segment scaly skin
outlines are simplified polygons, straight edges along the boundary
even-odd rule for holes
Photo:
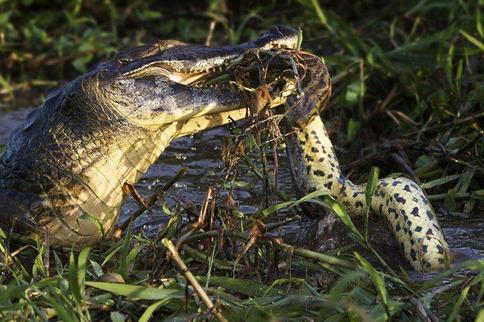
[[[301,53],[302,60],[307,68],[306,76],[302,81],[302,89],[304,94],[300,99],[294,98],[290,99],[287,117],[293,126],[294,134],[288,137],[287,145],[291,159],[294,180],[299,190],[304,194],[316,190],[323,191],[332,196],[345,206],[349,214],[357,216],[363,215],[366,207],[365,193],[367,184],[355,185],[342,174],[334,149],[326,131],[317,107],[322,107],[329,96],[331,87],[329,77],[324,62],[317,57],[306,53]],[[378,181],[375,193],[372,199],[371,208],[376,214],[384,216],[390,224],[392,230],[402,249],[406,258],[415,270],[436,270],[444,268],[447,262],[448,247],[435,214],[427,198],[419,186],[407,178],[386,178]]]
[[[152,163],[156,161],[170,141],[179,135],[190,131],[190,119],[237,109],[253,105],[247,94],[232,88],[210,88],[204,86],[205,80],[215,77],[250,51],[295,46],[298,36],[294,30],[282,27],[275,27],[253,42],[218,48],[184,44],[177,41],[165,41],[124,51],[68,84],[50,94],[44,104],[29,115],[23,127],[14,132],[4,154],[0,157],[0,225],[7,231],[14,230],[25,235],[47,235],[51,244],[84,246],[95,243],[113,233],[126,195],[122,188],[125,183],[135,184]],[[203,126],[217,125],[221,122],[205,122]]]

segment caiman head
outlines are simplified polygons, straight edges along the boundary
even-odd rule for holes
[[[238,45],[213,48],[200,45],[187,44],[176,40],[159,41],[154,44],[123,51],[107,62],[100,64],[84,82],[90,96],[95,92],[100,104],[107,104],[134,123],[144,126],[158,126],[176,121],[186,120],[194,116],[217,113],[247,105],[247,95],[230,85],[231,78],[227,79],[218,86],[209,86],[217,77],[226,73],[228,69],[236,65],[249,52],[282,48],[294,49],[297,44],[298,33],[289,27],[278,26],[272,28],[255,40]]]
[[[0,226],[9,230],[13,228],[24,234],[32,233],[37,234],[43,229],[52,244],[77,245],[93,244],[114,231],[126,194],[122,188],[125,183],[134,184],[163,151],[188,120],[195,117],[243,108],[251,104],[247,93],[230,85],[230,78],[213,87],[213,81],[239,63],[249,53],[277,48],[295,49],[298,36],[295,30],[285,27],[274,27],[255,40],[238,45],[213,48],[168,40],[120,52],[108,61],[101,63],[90,71],[50,94],[42,106],[29,115],[23,127],[15,131],[4,154],[0,159]]]

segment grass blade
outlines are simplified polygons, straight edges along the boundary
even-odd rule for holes
[[[110,292],[114,294],[128,297],[146,300],[154,300],[177,299],[184,299],[184,291],[176,289],[154,288],[143,286],[124,284],[113,283],[99,282],[87,281],[86,285],[106,291]]]
[[[484,43],[483,43],[473,36],[469,34],[462,30],[460,30],[460,32],[466,39],[477,47],[481,50],[484,51]]]
[[[379,175],[379,168],[377,167],[372,167],[370,171],[370,173],[368,181],[366,188],[365,195],[366,205],[365,209],[364,236],[365,241],[368,242],[368,222],[369,212],[371,208],[371,202],[377,186]]]
[[[77,268],[79,291],[82,296],[85,292],[85,279],[88,259],[91,248],[87,247],[83,249],[79,255],[78,260],[78,268]]]
[[[384,280],[384,279],[380,273],[365,259],[362,256],[355,252],[355,256],[358,260],[363,268],[370,276],[374,284],[374,286],[380,296],[382,301],[385,306],[387,306],[389,301],[389,297]]]

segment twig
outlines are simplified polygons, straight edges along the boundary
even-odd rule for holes
[[[209,310],[211,310],[218,320],[223,322],[228,321],[222,314],[219,309],[215,307],[213,303],[205,291],[194,276],[188,269],[188,268],[181,258],[174,245],[170,240],[164,238],[161,243],[167,248],[169,257],[177,266],[186,279],[191,284],[195,291],[201,299],[205,304]]]
[[[254,164],[247,156],[242,156],[242,160],[249,168],[260,180],[264,180],[264,176],[257,168]],[[276,188],[274,184],[271,180],[269,180],[269,184],[271,188],[281,200],[286,201],[290,200],[284,193]]]
[[[146,204],[144,199],[140,196],[133,184],[131,184],[127,182],[125,182],[122,187],[123,192],[124,192],[131,195],[133,199],[137,202],[138,206],[141,207],[148,208]]]
[[[57,85],[60,83],[57,81],[52,81],[37,79],[39,80],[31,80],[24,82],[12,85],[9,85],[4,88],[0,89],[0,96],[10,94],[15,91],[22,90],[27,90],[31,88],[32,87],[52,87]]]
[[[139,209],[132,213],[124,223],[119,226],[118,231],[124,231],[128,227],[130,223],[136,219],[141,215],[148,209],[153,206],[154,203],[158,200],[158,196],[163,193],[167,191],[170,187],[184,175],[188,170],[187,168],[183,168],[163,186],[160,188],[156,189],[152,196],[150,197],[141,204]]]
[[[209,25],[209,27],[205,43],[206,46],[210,46],[211,44],[213,33],[217,22],[214,20],[212,20]]]
[[[198,221],[194,224],[190,225],[189,230],[188,232],[187,232],[178,239],[176,243],[178,249],[181,244],[188,238],[197,230],[201,228],[205,223],[206,215],[208,210],[210,199],[211,201],[213,191],[212,187],[209,186],[207,193],[205,197],[204,202],[200,211]]]
[[[201,263],[203,264],[207,264],[208,259],[206,254],[204,254],[198,251],[193,248],[186,245],[185,244],[182,248],[185,253],[196,261]],[[221,270],[232,271],[234,268],[234,264],[235,263],[217,259],[213,259],[213,266],[218,269]],[[242,269],[242,267],[238,265],[235,266],[238,266],[234,269],[238,270]]]
[[[271,243],[275,248],[284,250],[290,248],[294,248],[294,254],[302,257],[320,261],[321,262],[352,270],[354,270],[355,266],[352,262],[342,259],[323,254],[315,251],[308,250],[301,248],[297,247],[297,248],[285,243]],[[193,235],[185,241],[187,242],[204,239],[205,238],[216,237],[219,232],[217,231],[209,231]],[[248,241],[249,237],[247,233],[239,232],[235,231],[225,230],[224,234],[244,241]],[[260,238],[258,242],[266,243],[270,243],[270,241]]]
[[[482,112],[477,114],[453,121],[448,122],[443,124],[439,124],[429,127],[422,129],[415,130],[407,133],[402,134],[402,136],[414,136],[418,133],[420,133],[437,130],[443,128],[445,128],[454,126],[469,122],[476,121],[480,118],[484,117],[484,112]]]
[[[440,320],[432,313],[433,312],[428,311],[425,307],[417,298],[411,296],[410,301],[415,307],[417,313],[422,321],[427,321],[436,322]]]

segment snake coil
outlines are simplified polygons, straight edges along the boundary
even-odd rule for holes
[[[289,99],[286,115],[294,133],[288,136],[287,145],[292,165],[291,169],[296,186],[301,193],[308,193],[315,190],[323,191],[330,195],[344,205],[350,214],[358,216],[364,214],[366,206],[366,200],[365,196],[366,184],[358,185],[354,184],[342,174],[338,160],[319,113],[318,106],[324,106],[331,92],[330,78],[325,65],[321,59],[308,53],[297,52],[305,67],[305,73],[301,81],[301,87],[304,93],[299,99],[294,96]],[[427,198],[420,187],[412,181],[406,178],[385,178],[378,181],[375,192],[371,202],[371,208],[376,214],[384,216],[389,223],[395,237],[399,243],[406,258],[415,270],[436,270],[444,268],[448,261],[448,246],[445,240],[436,216]]]

